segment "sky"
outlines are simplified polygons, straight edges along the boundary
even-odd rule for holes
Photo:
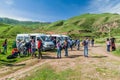
[[[60,20],[65,20],[70,18],[76,16],[87,13],[99,14],[100,13],[116,13],[120,14],[120,0],[0,0],[0,17],[6,17],[22,21],[33,21],[48,22],[52,22]]]

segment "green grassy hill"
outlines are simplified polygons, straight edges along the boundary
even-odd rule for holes
[[[108,35],[109,28],[109,26],[111,30],[111,34],[114,35],[117,33],[118,36],[120,33],[119,31],[120,27],[120,15],[118,14],[102,13],[104,14],[85,14],[78,16],[73,17],[67,20],[59,21],[55,22],[51,24],[47,27],[45,27],[45,30],[48,31],[53,31],[57,33],[61,33],[65,32],[69,34],[79,34],[81,36],[92,36],[90,35],[94,36],[92,35],[97,36],[104,36]]]
[[[35,31],[39,28],[35,27],[37,28],[32,27],[28,27],[16,25],[2,24],[1,22],[0,27],[0,38],[15,38],[16,35],[20,33],[32,33],[37,32]]]
[[[6,18],[0,18],[0,38],[15,38],[16,35],[20,33],[32,33],[39,32],[43,31],[41,30],[43,26],[50,24],[51,23],[45,22],[39,22],[25,21],[20,21],[12,19]]]
[[[50,23],[52,24],[48,23],[44,23],[28,21],[23,21],[25,22],[10,19],[6,18],[0,18],[0,37],[14,37],[19,33],[45,33],[49,32],[58,33],[67,33],[69,35],[78,37],[83,36],[92,36],[101,37],[108,36],[109,30],[110,28],[111,32],[110,31],[111,35],[120,35],[120,15],[118,14],[104,13],[102,14],[85,14],[78,16],[73,17],[67,20],[61,20],[56,22]]]
[[[37,27],[42,26],[49,24],[51,23],[49,22],[40,22],[26,21],[20,21],[8,18],[0,18],[0,23],[2,23],[14,25],[27,26],[32,27],[36,26],[35,27],[39,26]]]

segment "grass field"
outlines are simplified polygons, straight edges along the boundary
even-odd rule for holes
[[[31,74],[27,77],[20,79],[23,80],[79,80],[81,77],[81,72],[78,70],[81,68],[76,68],[75,70],[71,69],[67,69],[63,71],[57,72],[56,71],[52,66],[48,65],[43,65],[42,67],[37,69],[38,70],[31,71]],[[79,78],[78,76],[79,74]]]

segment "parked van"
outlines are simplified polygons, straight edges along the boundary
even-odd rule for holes
[[[43,44],[43,49],[42,47],[43,51],[54,49],[55,47],[54,43],[44,34],[41,34],[37,33],[35,34],[30,34],[30,38],[35,40],[36,45],[37,47],[37,40],[40,39],[41,39]]]
[[[16,41],[24,41],[25,42],[30,41],[30,37],[29,34],[17,34],[16,39]]]
[[[32,33],[34,34],[17,34],[16,39],[16,41],[20,40],[21,41],[27,42],[31,40],[32,39],[34,39],[36,46],[36,50],[37,48],[37,40],[40,39],[42,40],[43,46],[42,50],[45,51],[46,50],[50,50],[55,48],[55,46],[53,42],[49,40],[49,38],[44,34],[36,33]]]

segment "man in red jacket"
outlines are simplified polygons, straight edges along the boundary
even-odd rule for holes
[[[42,47],[42,43],[41,39],[38,39],[38,59],[42,59],[42,52],[41,54]]]

